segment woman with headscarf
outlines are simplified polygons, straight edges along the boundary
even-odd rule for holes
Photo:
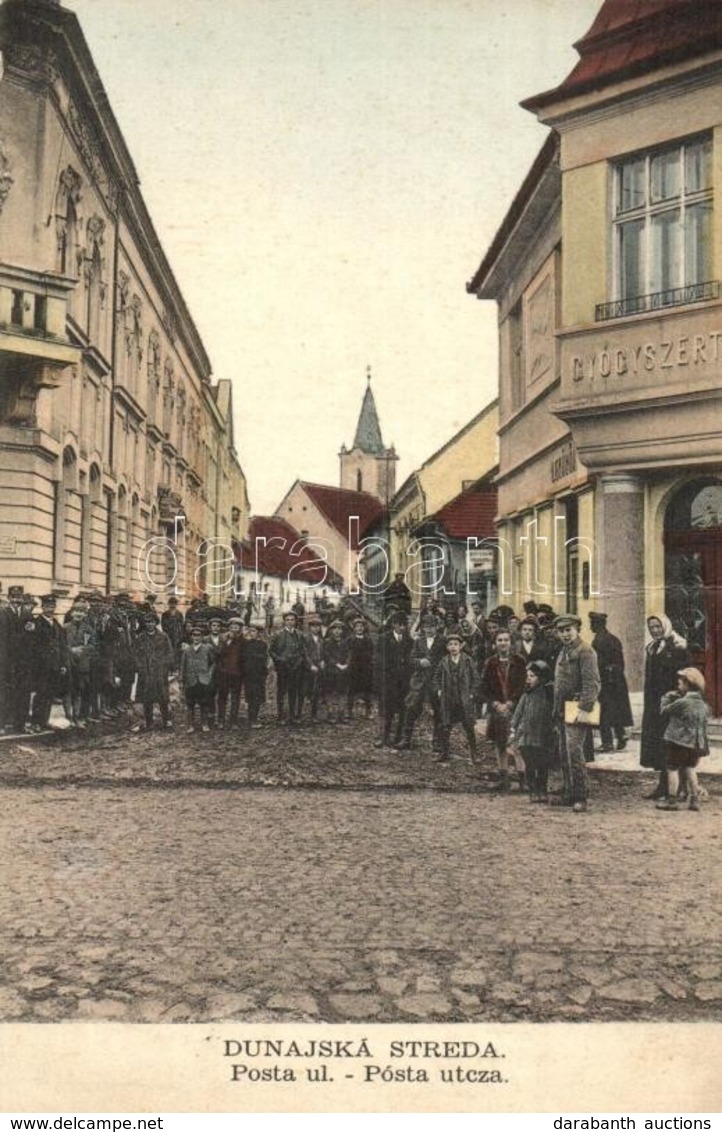
[[[668,784],[665,743],[663,739],[666,723],[661,713],[661,702],[664,694],[675,689],[679,670],[689,665],[689,658],[686,640],[675,632],[668,617],[661,615],[652,615],[647,618],[648,642],[646,646],[644,697],[640,757],[641,766],[659,771],[659,780],[654,790],[646,798],[651,799],[662,799],[668,796]]]

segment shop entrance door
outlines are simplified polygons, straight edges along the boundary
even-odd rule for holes
[[[707,686],[707,700],[715,716],[722,716],[722,483],[705,481],[689,486],[676,496],[668,508],[665,537],[665,568],[666,612],[676,630],[686,636],[692,664],[703,672]]]

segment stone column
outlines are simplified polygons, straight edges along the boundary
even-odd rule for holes
[[[598,608],[609,615],[608,629],[621,640],[624,650],[627,678],[630,691],[640,691],[643,685],[645,631],[645,602],[644,541],[645,537],[644,484],[638,477],[626,474],[608,474],[601,477],[600,519],[598,529],[601,570]]]

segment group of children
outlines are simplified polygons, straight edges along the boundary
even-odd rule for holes
[[[689,799],[689,810],[699,811],[701,791],[697,769],[700,759],[709,753],[707,726],[709,708],[704,699],[705,678],[697,668],[687,667],[677,673],[677,689],[664,693],[661,704],[661,712],[666,725],[663,737],[665,746],[668,787],[667,797],[658,800],[655,805],[661,810],[678,811],[681,800]],[[555,740],[553,710],[553,684],[549,667],[544,661],[533,661],[527,667],[525,689],[514,710],[509,737],[511,746],[521,757],[531,802],[542,803],[548,801],[548,774],[554,763]]]

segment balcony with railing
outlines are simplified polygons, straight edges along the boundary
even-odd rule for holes
[[[635,296],[597,305],[595,309],[595,321],[599,322],[676,307],[711,301],[720,298],[720,281],[707,281],[639,296]]]

